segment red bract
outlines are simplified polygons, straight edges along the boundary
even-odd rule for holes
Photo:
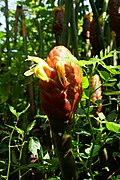
[[[53,26],[52,27],[53,33],[55,33],[56,44],[59,45],[60,43],[62,33],[63,29],[64,15],[64,11],[63,7],[55,7],[53,10],[54,15]]]
[[[73,62],[70,62],[75,58],[68,49],[63,46],[57,46],[51,50],[46,60],[46,63],[54,70],[46,69],[45,70],[46,73],[49,78],[49,82],[41,80],[40,79],[39,85],[40,83],[40,91],[41,103],[43,111],[47,114],[49,118],[55,118],[63,119],[63,121],[65,121],[72,116],[72,115],[76,109],[76,108],[81,97],[82,91],[82,77],[79,66]]]
[[[110,26],[112,30],[116,33],[116,44],[117,48],[120,48],[120,0],[110,0],[109,2],[109,6],[110,20]]]
[[[97,55],[100,49],[100,45],[99,40],[97,33],[96,27],[95,25],[95,21],[93,17],[93,13],[88,13],[90,14],[85,15],[84,19],[83,28],[83,34],[85,38],[86,39],[90,39],[90,42],[92,46],[92,56],[93,56]]]

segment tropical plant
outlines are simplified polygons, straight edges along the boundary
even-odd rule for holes
[[[15,10],[10,10],[9,5],[10,1],[6,0],[0,4],[1,11],[5,18],[6,29],[0,29],[0,179],[17,179],[21,180],[34,179],[65,179],[73,177],[82,180],[89,179],[120,180],[120,155],[119,151],[120,117],[120,69],[119,62],[120,58],[119,49],[119,13],[117,3],[119,4],[119,0],[115,1],[114,9],[111,5],[113,0],[97,1],[90,0],[87,6],[85,0],[81,1],[77,0],[56,0],[52,1],[48,0],[44,1],[34,0],[23,0],[17,1]],[[27,71],[29,66],[31,67],[28,72],[29,77],[24,77],[24,72]],[[70,164],[71,170],[66,168],[66,162]],[[64,162],[62,165],[62,156],[66,153]],[[58,131],[64,127],[63,134]],[[59,98],[54,98],[62,91]],[[40,80],[33,75],[34,71]],[[63,152],[63,148],[67,146],[67,150]],[[28,58],[33,61],[24,61]],[[88,11],[90,6],[92,12]],[[69,170],[69,177],[66,175]],[[65,145],[61,144],[65,140]],[[57,107],[58,111],[53,110]],[[71,157],[71,161],[67,160]],[[57,32],[58,28],[61,31]],[[60,118],[58,120],[58,113]],[[78,84],[80,85],[77,89]]]

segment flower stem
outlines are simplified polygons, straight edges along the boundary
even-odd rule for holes
[[[88,109],[87,116],[89,123],[91,133],[92,141],[91,142],[92,146],[90,154],[89,165],[89,172],[92,180],[94,180],[94,177],[92,171],[92,165],[91,167],[92,163],[93,153],[95,143],[95,139],[94,135],[93,128],[90,118],[90,105],[91,95],[89,96]]]
[[[70,131],[70,125],[66,123],[63,122],[65,121],[58,119],[50,119],[51,128],[53,133],[53,136],[55,144],[57,156],[58,156],[61,170],[63,179],[66,180],[76,180],[76,174],[75,161],[72,150],[71,136]]]

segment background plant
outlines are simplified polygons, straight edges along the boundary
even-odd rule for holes
[[[97,54],[93,54],[93,45],[91,39],[84,36],[85,31],[83,27],[87,28],[88,24],[84,25],[85,14],[88,14],[89,7],[85,5],[85,1],[68,1],[52,1],[22,1],[18,1],[15,10],[11,11],[8,7],[8,1],[4,0],[1,9],[6,19],[6,30],[0,30],[0,118],[0,179],[15,179],[40,178],[46,179],[53,178],[60,179],[61,175],[53,144],[47,117],[43,113],[40,108],[39,90],[38,85],[38,80],[33,77],[27,78],[23,75],[27,68],[28,64],[24,62],[28,55],[32,55],[46,58],[49,52],[56,44],[55,34],[52,29],[54,21],[53,7],[57,6],[61,6],[65,4],[64,19],[63,29],[60,43],[68,47],[79,60],[78,64],[82,67],[83,75],[83,87],[84,89],[82,99],[78,107],[75,117],[75,124],[72,129],[73,145],[74,153],[76,160],[77,171],[79,179],[101,179],[101,177],[105,179],[119,179],[120,170],[119,157],[120,159],[119,148],[119,137],[120,129],[119,125],[120,103],[120,89],[119,76],[120,72],[119,59],[119,53],[115,50],[120,50],[116,45],[115,33],[111,30],[108,1],[88,1],[92,8],[93,15],[97,31],[97,36],[101,35],[99,40],[101,44],[98,49]],[[91,78],[95,73],[99,75],[101,80],[102,96],[100,100],[93,102],[92,97],[93,91],[90,84]],[[102,111],[96,116],[95,111],[102,102]],[[28,103],[30,103],[30,107],[28,109]],[[23,112],[21,115],[17,112]],[[96,34],[95,31],[90,33]],[[91,29],[86,30],[90,32]]]

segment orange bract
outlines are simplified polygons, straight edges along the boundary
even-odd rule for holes
[[[40,80],[40,94],[42,101],[42,107],[44,112],[51,118],[60,118],[64,121],[74,113],[81,97],[82,91],[82,76],[80,72],[80,67],[76,64],[72,62],[68,62],[63,60],[68,56],[72,60],[74,56],[71,53],[68,49],[63,46],[57,46],[51,50],[46,60],[46,62],[50,67],[54,69],[54,71],[49,71],[49,69],[45,70],[48,77],[50,79],[49,82],[44,81]]]

